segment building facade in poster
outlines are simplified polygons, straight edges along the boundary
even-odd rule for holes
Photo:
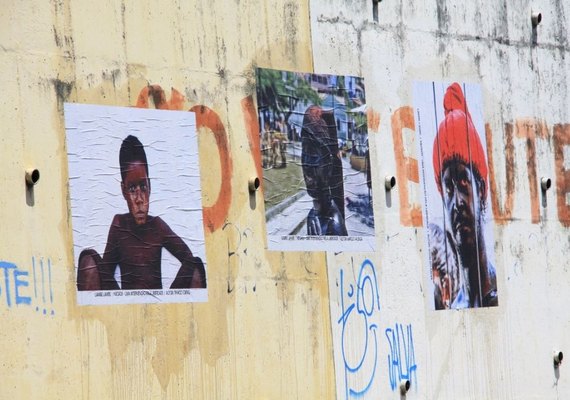
[[[207,301],[207,288],[198,153],[194,114],[190,113],[74,104],[65,104],[65,112],[70,183],[70,194],[77,278],[78,300],[80,304],[106,304]]]
[[[489,197],[489,180],[486,145],[484,132],[482,99],[480,86],[467,83],[417,82],[414,87],[414,99],[421,166],[421,177],[424,197],[423,212],[427,236],[429,274],[433,292],[433,304],[435,309],[449,309],[498,306],[497,283],[494,256],[492,226],[487,216],[492,215]]]
[[[362,78],[349,76],[321,75],[264,69],[257,69],[257,101],[260,131],[261,157],[264,174],[263,189],[265,200],[268,246],[269,250],[325,250],[370,251],[374,249],[374,221],[370,172],[370,161],[364,83]]]

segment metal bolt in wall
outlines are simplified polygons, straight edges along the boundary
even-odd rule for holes
[[[386,190],[392,190],[396,185],[396,180],[395,176],[394,176],[389,175],[385,176],[385,186]]]
[[[257,177],[251,177],[248,181],[248,188],[250,193],[255,193],[253,192],[257,191],[260,186],[260,179]]]
[[[25,173],[25,180],[27,185],[29,186],[33,186],[39,181],[40,177],[40,173],[38,169],[27,169]]]
[[[531,19],[532,25],[533,27],[537,27],[541,22],[542,18],[542,14],[540,12],[536,11],[532,11],[531,14]]]
[[[560,351],[555,351],[553,357],[554,365],[557,369],[562,362],[563,358],[563,353]]]

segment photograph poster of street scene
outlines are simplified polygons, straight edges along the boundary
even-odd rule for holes
[[[268,250],[294,251],[374,251],[375,236],[371,181],[370,176],[370,159],[364,81],[358,77],[304,73],[257,68],[256,74],[260,148],[263,173],[263,188],[266,216]]]

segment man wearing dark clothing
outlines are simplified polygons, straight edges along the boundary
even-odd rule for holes
[[[301,134],[302,144],[302,166],[305,183],[308,193],[313,199],[313,207],[310,211],[307,218],[307,235],[328,235],[343,236],[347,235],[344,216],[344,195],[342,169],[333,112],[325,112],[318,106],[312,105],[305,112]]]
[[[431,240],[432,270],[435,289],[435,308],[457,308],[497,306],[498,301],[495,269],[488,257],[484,235],[483,224],[487,200],[488,174],[485,152],[474,124],[471,118],[462,89],[456,82],[448,87],[444,97],[444,108],[445,116],[439,127],[434,143],[433,152],[433,162],[436,184],[442,198],[444,209],[444,229],[434,225],[428,226]]]

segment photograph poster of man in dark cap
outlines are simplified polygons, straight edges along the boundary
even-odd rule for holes
[[[258,68],[256,72],[258,119],[260,128],[259,136],[263,174],[262,191],[264,196],[268,245],[269,250],[314,251],[374,251],[374,222],[371,180],[371,170],[365,95],[363,79],[358,77],[293,72]]]
[[[64,104],[69,170],[69,185],[78,303],[87,305],[108,304],[193,302],[207,300],[207,278],[197,137],[194,113],[188,112],[100,106],[80,104]]]
[[[489,193],[489,176],[480,85],[452,82],[417,82],[414,86],[414,102],[417,134],[419,138],[420,172],[424,197],[423,211],[428,250],[427,254],[429,273],[433,287],[433,307],[438,310],[498,306],[497,283],[491,218],[492,214]]]

